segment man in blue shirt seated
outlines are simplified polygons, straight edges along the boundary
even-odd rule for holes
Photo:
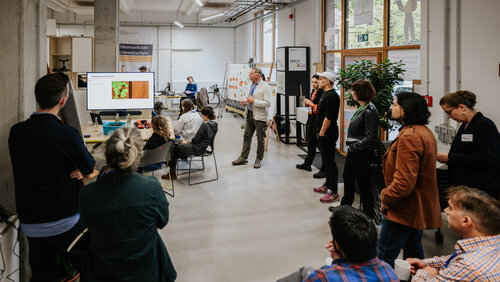
[[[396,276],[392,268],[386,263],[378,259],[376,246],[377,242],[377,231],[372,220],[362,212],[349,206],[340,206],[333,209],[329,222],[333,239],[329,241],[325,247],[330,253],[332,260],[331,265],[326,265],[312,272],[304,281],[309,282],[316,281],[320,282],[331,281],[399,281]],[[302,267],[300,270],[278,281],[282,282],[303,281],[305,272]]]

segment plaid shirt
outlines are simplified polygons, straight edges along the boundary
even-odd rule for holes
[[[390,265],[376,258],[374,258],[363,263],[357,264],[348,263],[345,259],[338,259],[333,261],[331,265],[324,266],[310,274],[308,278],[303,281],[310,282],[345,281],[399,281]]]
[[[500,235],[494,236],[483,236],[467,239],[457,241],[454,254],[446,256],[430,258],[424,260],[425,265],[438,269],[439,273],[437,277],[433,279],[429,279],[427,271],[418,270],[412,281],[500,281]]]

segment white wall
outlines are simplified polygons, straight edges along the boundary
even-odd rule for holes
[[[315,69],[314,63],[321,63],[321,10],[322,12],[321,0],[308,0],[292,8],[283,10],[278,13],[278,42],[277,47],[288,46],[310,46],[310,67],[311,73],[314,73]],[[293,14],[293,19],[289,18],[290,14]]]
[[[241,26],[234,29],[235,38],[234,49],[235,56],[234,63],[247,63],[249,58],[252,57],[252,49],[253,43],[252,41],[253,23],[248,23],[250,24],[245,24]],[[237,24],[240,24],[250,19],[252,15],[248,14],[237,19]]]
[[[59,36],[84,36],[93,37],[94,35],[94,25],[92,24],[72,24],[70,25],[61,24],[57,25],[57,31],[56,35]]]
[[[186,77],[190,75],[194,77],[199,87],[208,87],[214,84],[223,85],[226,63],[235,61],[235,52],[234,43],[235,33],[233,28],[186,28],[182,29],[175,27],[126,27],[121,27],[122,30],[128,29],[139,30],[143,29],[154,32],[153,66],[152,71],[156,72],[157,89],[163,89],[168,81],[172,81],[176,90],[183,90],[187,82]],[[93,36],[93,25],[85,25],[81,24],[69,25],[66,24],[62,25],[58,24],[58,36],[79,36],[83,34],[86,36]]]
[[[482,0],[480,5],[475,1],[449,0],[450,15],[449,22],[449,29],[445,29],[446,24],[445,7],[447,0],[434,1],[426,0],[422,2],[422,18],[421,73],[422,85],[415,88],[418,93],[427,93],[433,97],[434,105],[430,109],[432,113],[430,127],[447,121],[453,126],[457,126],[456,122],[447,119],[439,106],[439,99],[445,94],[458,90],[470,90],[478,96],[477,110],[481,111],[498,125],[500,124],[500,112],[498,108],[500,104],[500,96],[497,91],[500,87],[499,67],[500,59],[500,53],[498,48],[500,41],[498,30],[500,30],[500,19],[497,14],[500,10],[500,0]],[[448,146],[440,143],[439,150],[446,150]],[[446,56],[449,56],[449,70],[445,64]],[[461,39],[457,41],[457,30],[459,30]],[[447,35],[450,39],[448,44],[446,44]],[[461,5],[461,9],[457,10],[457,4]],[[457,28],[457,22],[462,26]],[[457,50],[460,54],[457,58]],[[449,76],[449,82],[445,79]]]
[[[221,86],[224,79],[226,64],[234,61],[234,29],[230,28],[186,28],[182,29],[172,28],[172,66],[171,71],[172,79],[177,90],[181,85],[183,91],[187,82],[186,78],[190,75],[194,77],[199,87],[207,87],[215,83]],[[188,50],[202,49],[199,51],[188,51]],[[167,82],[164,80],[160,82],[160,88],[163,82]],[[165,46],[159,46],[164,48]]]

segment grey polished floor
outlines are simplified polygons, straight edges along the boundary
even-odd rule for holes
[[[167,226],[160,232],[178,273],[178,281],[273,281],[294,271],[304,264],[320,268],[328,254],[324,246],[331,237],[327,223],[329,216],[328,205],[318,202],[321,195],[313,192],[312,188],[322,184],[321,180],[312,179],[312,173],[296,169],[294,165],[303,161],[296,155],[304,153],[294,145],[278,144],[274,133],[270,133],[269,148],[265,155],[262,168],[258,169],[253,168],[256,144],[255,137],[248,165],[232,166],[231,162],[238,156],[242,145],[242,134],[241,123],[229,113],[225,113],[225,118],[218,119],[219,127],[215,148],[219,172],[219,181],[192,186],[187,186],[187,175],[179,177],[175,184],[175,198],[168,197],[170,204],[170,220]],[[451,253],[456,236],[445,227],[445,245],[434,244],[434,231],[426,231],[424,235],[424,247],[427,256]],[[215,173],[211,159],[207,159],[207,170],[198,174],[202,177],[211,177]]]

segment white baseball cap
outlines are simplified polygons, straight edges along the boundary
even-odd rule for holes
[[[331,72],[320,72],[322,73],[317,73],[317,75],[321,77],[325,77],[332,82],[332,85],[335,81],[335,78],[333,73]]]

